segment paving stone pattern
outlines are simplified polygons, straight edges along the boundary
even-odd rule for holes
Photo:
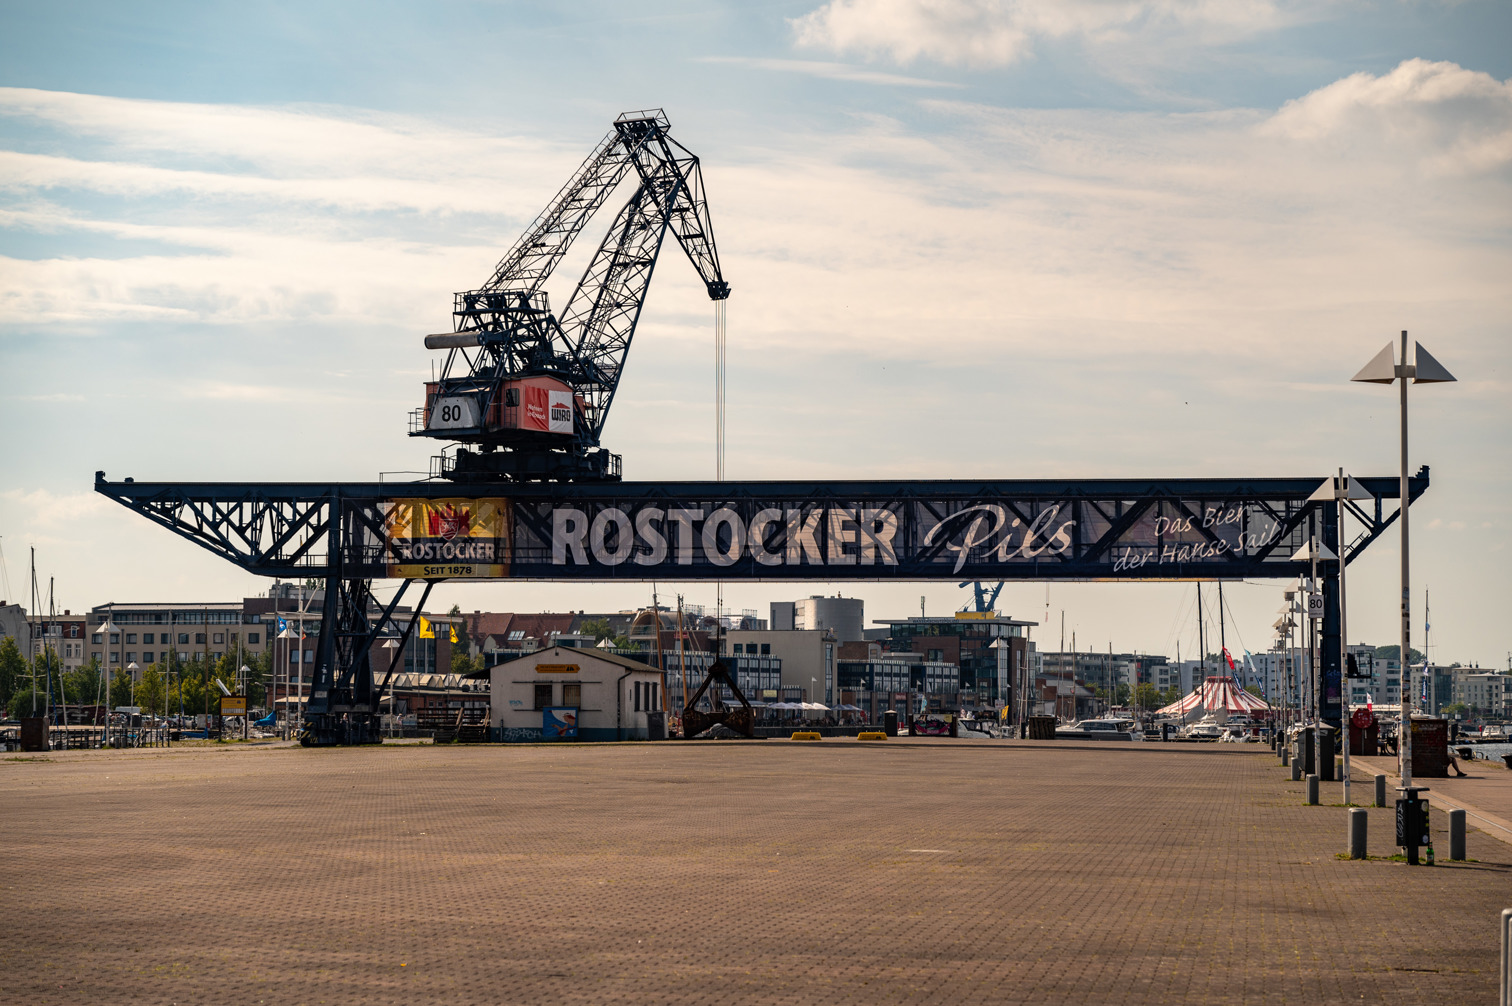
[[[829,741],[557,746],[393,746],[357,750],[235,749],[66,753],[0,761],[1,1001],[8,1003],[1173,1003],[1494,1002],[1497,915],[1512,902],[1512,847],[1472,830],[1468,864],[1415,869],[1390,861],[1339,861],[1347,840],[1344,808],[1305,806],[1303,790],[1265,749],[1220,746]],[[1392,855],[1389,811],[1371,811],[1370,853]],[[1338,784],[1323,784],[1323,803],[1338,802]]]

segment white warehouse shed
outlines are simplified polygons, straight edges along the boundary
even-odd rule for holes
[[[501,729],[501,739],[510,743],[550,740],[602,741],[649,739],[648,713],[662,711],[665,697],[663,672],[649,665],[599,649],[554,646],[491,668],[491,725]]]

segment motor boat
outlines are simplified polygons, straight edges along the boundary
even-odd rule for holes
[[[1133,719],[1104,718],[1078,721],[1067,727],[1058,727],[1055,731],[1055,739],[1084,740],[1143,741],[1143,734]]]
[[[1185,728],[1182,732],[1181,736],[1188,740],[1205,741],[1218,741],[1225,735],[1225,728],[1213,720],[1208,718],[1204,719]]]

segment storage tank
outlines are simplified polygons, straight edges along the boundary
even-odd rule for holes
[[[838,642],[864,641],[864,603],[862,599],[838,597],[813,596],[796,602],[795,629],[830,629]]]

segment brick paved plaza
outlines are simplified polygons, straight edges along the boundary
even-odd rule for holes
[[[1495,1001],[1496,917],[1512,903],[1512,847],[1472,829],[1468,864],[1414,869],[1389,861],[1344,862],[1345,809],[1303,806],[1302,789],[1265,749],[1225,746],[830,741],[528,747],[389,746],[359,750],[231,747],[13,757],[0,762],[0,876],[5,914],[0,950],[0,1001],[20,1003],[691,1002],[1486,1003]],[[1392,854],[1388,811],[1371,811],[1371,854]],[[1324,803],[1339,801],[1338,784],[1324,784]]]

